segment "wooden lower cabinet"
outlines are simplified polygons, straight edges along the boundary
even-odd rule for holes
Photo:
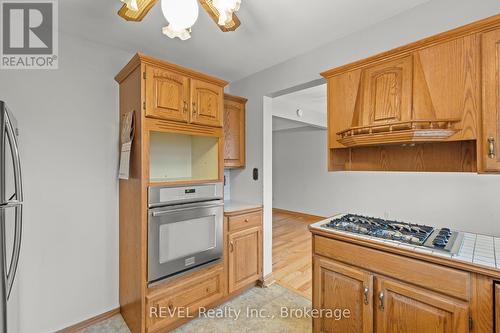
[[[469,303],[465,301],[446,296],[423,288],[372,273],[362,269],[324,258],[315,255],[313,265],[313,308],[319,311],[317,317],[313,319],[313,331],[329,333],[352,332],[403,333],[456,333],[469,332]],[[328,316],[329,312],[336,311],[337,316]]]
[[[262,267],[262,227],[255,227],[230,234],[228,238],[229,246],[229,280],[229,292],[233,292],[253,282],[257,281],[261,277]]]
[[[367,333],[373,331],[373,275],[365,271],[328,260],[316,257],[314,261],[314,274],[313,278],[315,287],[313,293],[313,305],[315,309],[321,309],[325,311],[319,316],[313,320],[313,332],[335,333],[340,332],[359,332]],[[345,317],[339,320],[334,316],[328,314],[331,313],[345,310],[349,310],[349,318]]]
[[[226,294],[226,280],[224,266],[221,264],[188,277],[182,278],[165,287],[152,292],[147,298],[146,315],[146,324],[147,332],[165,332],[191,319],[195,318],[200,307],[209,307],[222,299]]]
[[[376,277],[376,298],[375,332],[386,333],[418,333],[422,332],[431,333],[460,333],[469,331],[469,308],[468,303],[443,296],[427,290],[389,279]]]
[[[494,301],[495,307],[494,305],[495,312],[494,317],[495,329],[495,333],[500,333],[500,283],[496,283],[494,289]]]
[[[226,244],[228,280],[228,293],[236,292],[254,284],[262,278],[263,247],[262,238],[262,209],[258,208],[237,212],[227,213],[225,217],[225,225],[227,232]]]

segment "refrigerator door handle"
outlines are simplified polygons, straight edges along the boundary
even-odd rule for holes
[[[22,204],[23,200],[20,156],[16,137],[16,133],[8,116],[6,118],[6,131],[12,155],[13,166],[15,179],[15,193],[16,200],[10,204],[14,203],[15,209],[15,219],[14,242],[14,247],[8,271],[5,266],[4,271],[6,275],[6,288],[7,298],[9,298],[13,284],[19,260],[21,244],[22,220]],[[4,260],[5,264],[6,260]]]

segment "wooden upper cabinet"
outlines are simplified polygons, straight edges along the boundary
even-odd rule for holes
[[[244,168],[245,166],[246,151],[245,142],[245,105],[247,100],[244,98],[233,96],[226,94],[224,101],[224,166],[227,168]]]
[[[480,161],[481,171],[492,172],[500,172],[500,150],[499,146],[500,142],[500,28],[482,35],[482,53],[483,75],[483,110],[482,135],[479,141]]]
[[[221,127],[223,126],[223,115],[224,93],[222,87],[201,80],[191,79],[191,122],[196,124]]]
[[[418,50],[414,54],[413,113],[413,119],[438,119],[452,120],[451,125],[458,131],[446,140],[450,141],[469,140],[475,140],[478,136],[481,99],[481,75],[480,36],[475,34],[452,40]]]
[[[321,73],[328,81],[328,165],[330,171],[401,171],[500,172],[500,150],[497,145],[500,138],[500,60],[500,15],[443,33],[361,60]]]
[[[233,292],[254,282],[261,278],[262,272],[262,227],[259,226],[232,233],[228,237],[228,266],[229,276],[228,280],[229,284],[229,293]]]
[[[500,333],[500,308],[499,303],[500,305],[500,284],[495,284],[494,287],[494,300],[495,304],[494,308],[495,312],[494,316],[495,316],[494,322],[495,324],[495,333]]]
[[[168,120],[188,122],[189,118],[188,108],[189,98],[189,79],[182,75],[166,70],[148,65],[146,68],[146,116]]]
[[[375,331],[381,333],[397,333],[401,332],[410,333],[461,333],[469,332],[469,309],[467,303],[440,295],[433,292],[389,279],[381,278],[377,277],[375,298],[376,302],[376,319]]]
[[[357,94],[363,94],[360,101],[363,105],[363,109],[355,113],[353,121],[353,126],[359,126],[380,124],[403,121],[411,119],[412,101],[412,57],[408,56],[400,59],[390,61],[367,68],[363,73],[362,91]]]
[[[314,258],[313,291],[313,308],[324,312],[329,310],[334,311],[337,309],[348,309],[350,313],[349,317],[342,318],[341,320],[337,320],[333,317],[325,315],[313,320],[313,332],[335,333],[340,332],[352,332],[367,333],[373,331],[373,276],[369,273],[365,271],[329,260],[322,258],[316,257]]]

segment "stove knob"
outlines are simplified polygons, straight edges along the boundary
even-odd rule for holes
[[[451,230],[448,228],[442,228],[441,231],[445,231],[446,232],[451,233]]]

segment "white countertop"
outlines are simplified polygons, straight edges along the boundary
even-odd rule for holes
[[[430,248],[408,244],[397,241],[385,239],[344,231],[336,230],[324,227],[333,217],[311,224],[311,228],[330,233],[353,237],[359,239],[364,239],[408,250],[464,262],[472,264],[500,270],[500,237],[496,237],[465,232],[462,244],[457,254],[453,255],[440,251],[434,251]]]
[[[240,201],[229,200],[225,200],[224,203],[224,212],[227,213],[231,213],[239,211],[247,210],[251,209],[260,208],[262,207],[262,204],[258,203],[252,203]]]

